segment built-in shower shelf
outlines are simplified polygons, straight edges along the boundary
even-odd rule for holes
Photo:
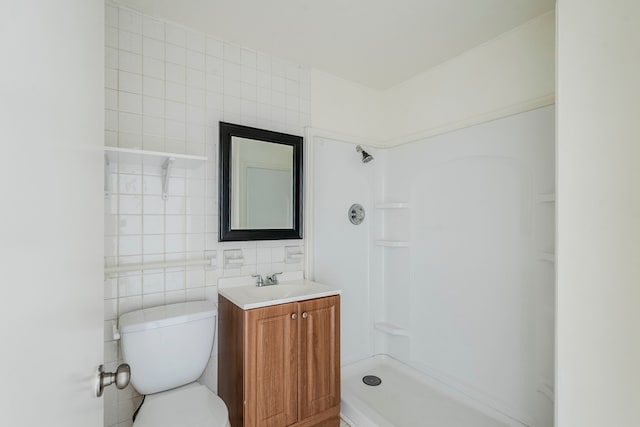
[[[402,247],[406,247],[410,246],[408,241],[394,240],[376,240],[375,242],[377,246],[388,247],[395,247],[397,248]]]
[[[556,197],[555,193],[544,193],[542,194],[538,194],[538,195],[537,199],[539,203],[553,203],[556,201]]]
[[[546,253],[542,253],[540,259],[544,261],[555,263],[556,259],[556,257],[554,253],[544,252]]]
[[[408,330],[401,328],[394,324],[387,322],[374,322],[374,328],[382,332],[395,336],[408,336],[409,334]]]
[[[377,209],[405,209],[409,208],[409,203],[405,202],[389,202],[385,203],[380,203],[375,205],[376,210]]]

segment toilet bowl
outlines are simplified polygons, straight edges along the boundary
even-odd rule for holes
[[[209,360],[213,346],[217,311],[215,304],[205,301],[196,301],[162,306],[135,311],[122,315],[119,320],[119,328],[123,358],[131,367],[131,383],[136,390],[146,396],[133,422],[133,427],[230,427],[226,405],[217,395],[196,381],[202,374]]]
[[[168,391],[146,396],[143,404],[133,424],[133,427],[230,427],[227,409],[223,401],[206,387],[197,383],[192,384]]]

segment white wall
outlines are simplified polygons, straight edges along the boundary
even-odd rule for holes
[[[315,173],[313,179],[314,206],[313,210],[315,229],[313,244],[314,280],[341,288],[341,358],[343,364],[367,357],[373,353],[372,290],[381,284],[381,263],[375,263],[372,238],[375,228],[376,216],[374,210],[375,200],[381,197],[383,174],[383,153],[371,150],[376,159],[364,165],[353,143],[317,137],[313,139]],[[365,221],[359,225],[352,225],[348,218],[348,210],[353,203],[360,203],[365,209]]]
[[[622,0],[595,2],[561,0],[558,6],[558,228],[557,425],[588,427],[605,426],[628,427],[640,425],[640,309],[640,269],[638,245],[640,241],[640,172],[639,115],[640,35],[637,24],[640,19],[640,3]]]
[[[508,32],[497,38],[479,46],[385,91],[382,100],[384,117],[387,122],[385,138],[387,145],[393,145],[426,137],[551,104],[555,89],[555,14],[550,12]]]
[[[102,422],[102,402],[94,394],[98,366],[102,358],[102,203],[103,54],[103,5],[101,1],[67,0],[47,2],[25,0],[0,4],[0,51],[3,57],[0,72],[0,138],[2,149],[0,160],[0,270],[2,293],[0,300],[0,363],[4,370],[0,395],[0,426],[62,425],[72,427],[97,426]]]
[[[120,315],[132,310],[188,300],[217,299],[217,282],[219,277],[303,270],[304,260],[294,263],[285,263],[285,247],[302,248],[304,241],[218,242],[218,121],[224,121],[304,136],[304,127],[310,123],[309,71],[293,63],[218,40],[196,31],[107,3],[105,34],[105,145],[203,155],[210,159],[199,168],[183,170],[174,167],[166,202],[161,197],[160,168],[140,165],[115,165],[111,176],[113,192],[105,201],[105,265],[203,258],[205,251],[217,251],[217,270],[208,270],[202,267],[149,270],[108,277],[105,281],[105,361],[110,369],[122,359],[117,344],[111,337],[111,327]],[[128,426],[140,398],[131,387],[123,391],[108,390],[105,399],[105,426]],[[244,265],[224,268],[224,250],[242,250]],[[201,381],[215,391],[217,387],[216,352]]]
[[[367,139],[369,145],[382,145],[384,136],[385,124],[382,114],[382,91],[375,90],[314,69],[311,73],[311,96],[312,126],[316,129],[335,132],[353,139],[362,138]]]
[[[381,91],[371,89],[316,70],[311,72],[313,127],[350,136],[350,140],[363,139],[370,145],[384,147],[393,146],[548,105],[553,104],[555,89],[555,14],[550,12],[391,88]]]

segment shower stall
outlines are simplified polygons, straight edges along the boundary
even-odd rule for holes
[[[555,191],[554,186],[554,106],[550,106],[391,148],[371,149],[362,141],[351,141],[315,134],[310,136],[309,183],[312,195],[308,232],[308,274],[315,280],[342,287],[342,414],[356,426],[412,427],[420,425],[473,427],[514,426],[547,427],[553,426],[554,390],[554,311],[555,307],[554,258]],[[355,203],[364,207],[364,221],[356,226],[349,221],[348,210]],[[379,386],[362,380],[365,375],[380,377]]]

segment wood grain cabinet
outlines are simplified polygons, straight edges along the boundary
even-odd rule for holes
[[[339,423],[340,385],[340,336],[340,296],[334,296],[247,310],[242,310],[220,295],[219,300],[219,336],[218,393],[228,407],[232,427],[337,427]]]

